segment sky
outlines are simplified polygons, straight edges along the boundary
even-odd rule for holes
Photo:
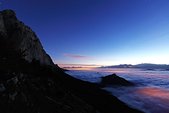
[[[16,12],[18,19],[22,21],[33,29],[41,41],[43,46],[46,51],[52,58],[55,63],[60,64],[74,64],[97,65],[106,65],[129,64],[148,63],[165,64],[169,64],[169,0],[40,0],[0,0],[0,9],[12,9]]]

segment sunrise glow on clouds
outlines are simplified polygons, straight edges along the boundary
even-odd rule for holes
[[[73,67],[73,64],[77,65],[82,66],[83,63],[84,66],[88,66],[87,64],[98,67],[101,66],[113,65],[124,64],[133,64],[148,63],[165,64],[169,64],[169,59],[168,61],[169,55],[168,53],[164,54],[155,55],[151,54],[146,54],[146,53],[142,55],[140,54],[141,55],[136,55],[132,54],[127,56],[127,55],[122,57],[114,55],[113,54],[108,57],[101,56],[97,56],[93,57],[81,55],[71,54],[64,54],[65,59],[70,59],[70,62],[65,63],[63,62],[55,61],[56,63],[59,62],[59,64],[64,64],[69,65],[70,63]],[[77,61],[77,63],[71,63],[72,59],[73,60]]]

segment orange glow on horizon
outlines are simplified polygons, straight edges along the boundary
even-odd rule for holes
[[[58,63],[59,67],[70,70],[93,70],[95,68],[100,67],[100,65],[92,65],[78,64],[59,64]]]

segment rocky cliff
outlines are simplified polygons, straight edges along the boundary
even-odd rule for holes
[[[0,112],[5,113],[96,113],[96,110],[92,106],[88,104],[65,88],[63,84],[65,84],[60,82],[60,78],[57,76],[63,76],[64,73],[57,65],[55,66],[50,57],[46,53],[43,48],[39,40],[36,35],[30,28],[26,26],[16,18],[15,12],[11,10],[5,10],[0,12]]]
[[[49,55],[45,52],[38,38],[34,32],[27,26],[23,23],[17,19],[15,12],[11,10],[5,10],[0,12],[0,36],[1,40],[3,39],[8,41],[9,45],[13,48],[17,50],[24,51],[25,53],[24,59],[30,62],[32,62],[32,60],[37,60],[42,64],[46,65],[50,65],[54,66],[54,64],[51,59]]]
[[[14,12],[10,10],[7,10],[0,12],[0,112],[5,113],[125,113],[141,113],[140,111],[130,108],[125,104],[116,98],[105,91],[100,89],[98,85],[82,81],[74,78],[64,73],[61,69],[54,65],[50,57],[46,53],[43,48],[39,40],[33,31],[29,27],[25,26],[22,22],[18,21],[16,17]]]

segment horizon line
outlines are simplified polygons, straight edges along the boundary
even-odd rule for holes
[[[106,66],[110,66],[123,65],[132,65],[145,64],[149,64],[162,65],[169,65],[169,64],[165,63],[167,64],[161,63],[138,63],[134,64],[126,63],[120,64],[116,64],[112,65],[114,64],[109,65],[105,65],[95,64],[78,64],[74,63],[76,64],[70,63],[71,64],[65,63],[61,64],[63,63],[58,63],[60,64],[56,64],[62,67],[74,67],[72,66],[81,67],[97,67]]]

